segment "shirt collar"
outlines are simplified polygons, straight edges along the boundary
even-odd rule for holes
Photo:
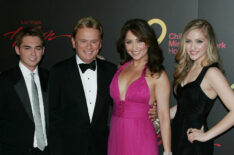
[[[76,60],[77,64],[86,63],[82,60],[81,59],[76,53]],[[95,58],[94,60],[96,60]]]
[[[35,75],[38,75],[38,65],[33,72],[30,70],[20,61],[19,64],[20,69],[24,77],[26,77],[30,76],[31,73],[35,73]]]

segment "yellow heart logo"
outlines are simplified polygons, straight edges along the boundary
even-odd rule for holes
[[[160,19],[156,18],[149,20],[148,23],[149,25],[158,24],[159,24],[162,30],[162,31],[158,39],[157,40],[159,45],[162,41],[163,41],[165,37],[167,32],[167,28],[165,23],[163,23],[165,22]]]

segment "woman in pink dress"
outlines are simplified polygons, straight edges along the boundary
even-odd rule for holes
[[[157,102],[157,110],[160,123],[161,132],[165,154],[171,154],[171,133],[169,111],[169,102],[170,86],[168,78],[162,64],[163,60],[162,52],[159,48],[155,34],[153,30],[144,19],[134,19],[126,22],[121,30],[121,32],[117,42],[117,47],[123,61],[123,65],[117,71],[112,80],[110,87],[110,93],[114,103],[114,107],[111,122],[109,139],[108,144],[108,155],[158,155],[158,148],[155,130],[152,122],[148,116],[148,110],[152,107],[153,103]]]

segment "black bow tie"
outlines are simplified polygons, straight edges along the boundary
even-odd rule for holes
[[[80,68],[83,74],[87,69],[90,69],[94,71],[95,71],[96,67],[96,65],[95,60],[90,63],[88,64],[83,63],[79,64]]]

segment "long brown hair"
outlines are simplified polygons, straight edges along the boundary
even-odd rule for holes
[[[157,73],[159,73],[159,75],[164,68],[162,64],[163,62],[163,57],[161,49],[159,47],[155,33],[151,26],[144,20],[142,19],[132,19],[130,20],[129,20],[124,24],[122,28],[119,36],[117,42],[117,49],[120,54],[121,61],[121,65],[122,64],[132,59],[130,55],[127,52],[125,48],[125,42],[126,34],[129,30],[130,31],[140,40],[144,42],[149,46],[148,49],[147,53],[148,55],[148,60],[147,64],[152,74]]]

